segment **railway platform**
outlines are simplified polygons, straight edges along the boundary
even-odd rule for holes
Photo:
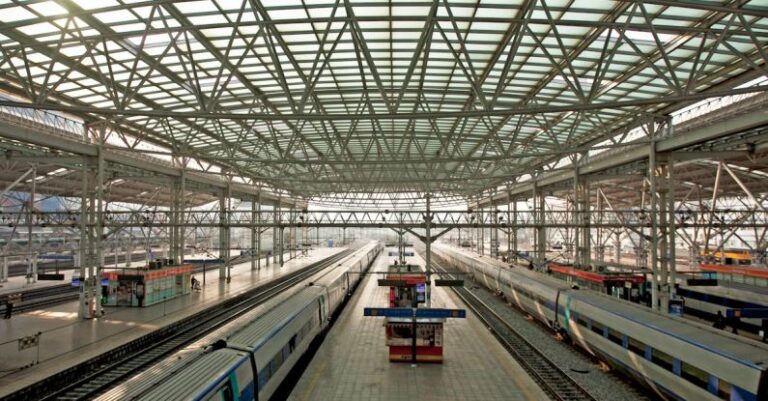
[[[292,401],[325,400],[371,400],[540,400],[549,398],[476,318],[467,310],[467,319],[448,319],[444,324],[444,362],[440,364],[389,363],[383,320],[363,316],[363,308],[371,306],[387,307],[389,287],[379,287],[375,275],[370,275],[362,283],[330,331],[288,399]],[[448,288],[436,287],[433,292],[432,308],[463,308],[462,304]],[[390,258],[378,258],[371,272],[386,272]],[[405,258],[407,263],[425,265],[419,256]]]
[[[0,320],[0,376],[0,397],[6,395],[109,350],[140,337],[145,334],[189,316],[264,283],[340,252],[346,248],[317,248],[308,254],[286,262],[281,269],[278,264],[262,265],[261,270],[251,271],[250,261],[232,266],[232,278],[230,284],[218,278],[218,268],[193,274],[204,285],[201,291],[144,308],[105,307],[105,316],[96,320],[83,320],[77,317],[78,301],[70,302],[13,316],[11,320]],[[20,350],[22,342],[34,344],[38,332],[37,345]]]

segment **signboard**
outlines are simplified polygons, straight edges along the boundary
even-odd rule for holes
[[[403,256],[410,257],[408,256],[412,257],[416,255],[415,254],[412,250],[411,252],[403,252]]]
[[[460,309],[438,309],[424,308],[420,308],[416,310],[416,317],[419,318],[466,318],[466,310]]]
[[[39,280],[55,280],[60,281],[65,279],[64,274],[54,274],[38,273],[37,278]]]
[[[415,309],[415,313],[413,308],[378,308],[368,307],[364,309],[364,316],[381,317],[389,317],[406,318],[410,317],[423,318],[466,318],[466,310],[460,309],[443,309],[421,308]]]
[[[73,277],[71,280],[71,286],[74,287],[80,287],[81,285],[81,279],[78,277]]]
[[[424,283],[417,283],[416,286],[417,298],[416,296],[417,302],[422,303],[426,302],[425,294],[426,290],[426,284]]]
[[[668,309],[669,315],[679,317],[683,315],[683,305],[682,300],[675,299],[671,299],[670,301],[669,299],[669,305]]]
[[[380,286],[399,287],[414,287],[415,285],[414,283],[410,283],[405,280],[378,279],[378,285]]]
[[[742,318],[768,318],[768,308],[742,308],[740,309],[727,309],[725,314],[727,318],[731,318],[735,317]]]
[[[438,286],[458,287],[462,287],[464,284],[464,280],[460,280],[440,279],[435,279],[435,285]]]
[[[719,282],[715,279],[687,279],[685,283],[689,286],[717,286]]]
[[[388,251],[388,256],[399,256],[399,252],[394,251],[390,251],[389,253]]]
[[[39,338],[41,333],[30,336],[26,336],[18,339],[18,350],[21,351],[25,349],[36,347],[39,345]]]
[[[368,307],[364,309],[364,316],[394,317],[398,317],[403,318],[413,317],[413,313],[411,308],[372,308]]]

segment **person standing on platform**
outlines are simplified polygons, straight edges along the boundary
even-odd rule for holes
[[[734,316],[731,321],[732,325],[732,333],[734,334],[738,334],[738,327],[740,323],[740,317],[736,316]]]
[[[12,300],[10,295],[6,297],[5,306],[5,312],[4,319],[10,319],[12,314],[13,304]]]
[[[20,294],[9,294],[6,299],[5,307],[6,306],[5,312],[4,319],[9,319],[11,318],[14,305],[20,300]]]
[[[719,329],[725,329],[726,325],[725,319],[721,311],[718,310],[715,319],[713,326],[714,328]]]

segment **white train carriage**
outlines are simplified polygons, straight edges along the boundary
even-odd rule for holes
[[[758,394],[765,394],[766,368],[768,364],[768,347],[756,342],[718,331],[706,326],[679,318],[663,315],[638,305],[616,301],[612,298],[584,291],[573,291],[565,295],[560,317],[562,324],[576,342],[622,370],[626,371],[656,390],[683,399],[712,400],[758,400]]]
[[[236,323],[232,323],[217,331],[219,340],[204,349],[189,347],[152,367],[143,373],[105,394],[104,399],[139,400],[268,400],[316,336],[327,327],[329,318],[342,301],[350,286],[356,284],[361,274],[348,274],[350,270],[361,272],[373,261],[382,247],[377,243],[371,243],[343,260],[336,267],[318,274],[313,279],[312,285],[296,290],[292,289],[283,296],[279,297],[280,301],[270,300],[268,310],[261,307],[259,313],[250,312]],[[210,334],[206,339],[213,339]]]
[[[714,400],[760,400],[768,398],[768,376],[765,371],[768,364],[768,348],[763,344],[712,329],[706,326],[655,312],[647,308],[588,291],[572,290],[553,278],[523,269],[509,268],[502,263],[491,259],[478,258],[461,250],[436,246],[435,255],[472,276],[490,289],[501,291],[521,308],[554,329],[566,332],[575,343],[619,369],[624,370],[659,393],[677,399]]]

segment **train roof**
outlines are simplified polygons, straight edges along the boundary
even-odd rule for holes
[[[618,316],[653,329],[695,346],[723,356],[744,365],[761,370],[768,370],[768,346],[757,341],[748,339],[720,330],[682,318],[661,314],[646,307],[615,299],[606,295],[587,290],[570,291],[573,298]],[[523,268],[510,268],[503,262],[486,257],[478,258],[464,251],[453,248],[444,248],[445,250],[455,252],[482,262],[503,268],[513,274],[518,274],[544,285],[548,285],[558,288],[569,288],[563,281],[550,276]]]
[[[226,341],[231,344],[236,344],[253,349],[258,349],[290,322],[293,317],[307,306],[316,301],[320,295],[324,293],[325,289],[318,287],[312,286],[306,288],[275,307],[254,322],[241,328],[229,336]]]
[[[234,366],[249,361],[245,352],[223,349],[214,352],[206,353],[185,366],[179,371],[165,377],[165,380],[155,383],[150,387],[136,389],[131,393],[122,393],[118,399],[125,400],[151,400],[178,401],[191,399],[196,395],[210,391],[212,386],[222,380]],[[208,380],[207,378],[213,379],[215,376],[216,380]]]
[[[666,315],[653,311],[646,307],[614,299],[605,295],[587,291],[572,291],[572,298],[588,304],[641,325],[648,327],[680,340],[756,369],[764,370],[768,369],[768,346],[753,340],[748,339],[682,318]]]

